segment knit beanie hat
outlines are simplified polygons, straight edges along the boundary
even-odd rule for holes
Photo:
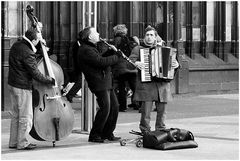
[[[114,28],[113,26],[113,31],[115,36],[118,35],[126,35],[128,30],[129,29],[127,29],[125,24],[120,24],[116,25]]]

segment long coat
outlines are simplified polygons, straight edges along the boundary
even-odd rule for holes
[[[97,46],[89,42],[83,42],[81,46],[79,47],[78,52],[78,65],[83,73],[88,83],[89,89],[93,92],[105,90],[112,89],[112,80],[111,65],[113,65],[117,63],[119,59],[117,55],[105,55],[101,53],[97,50]]]
[[[171,100],[172,100],[172,95],[170,89],[170,83],[168,82],[159,82],[154,81],[148,82],[141,82],[141,74],[140,70],[138,70],[136,86],[136,89],[133,98],[133,100],[138,101],[154,101],[167,102]],[[140,61],[140,49],[145,48],[150,48],[146,46],[136,46],[132,51],[130,57],[129,57],[133,62]]]

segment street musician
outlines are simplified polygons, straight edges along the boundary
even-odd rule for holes
[[[141,79],[141,72],[142,70],[146,70],[146,66],[143,61],[142,63],[140,60],[140,50],[144,48],[150,48],[154,47],[159,44],[156,40],[160,38],[159,37],[157,32],[153,27],[149,26],[145,29],[145,36],[143,42],[140,46],[136,46],[132,51],[130,57],[129,55],[129,59],[135,63],[138,68],[142,68],[138,72],[136,87],[136,90],[133,99],[135,101],[141,101],[141,116],[139,128],[143,133],[151,131],[150,130],[150,115],[152,110],[153,102],[155,102],[157,113],[155,128],[155,130],[161,130],[166,128],[165,122],[166,114],[166,108],[167,102],[171,100],[172,98],[170,90],[170,84],[169,82],[152,80],[147,82],[142,82]],[[179,65],[176,59],[175,58],[172,62],[171,67],[174,69],[178,67]]]

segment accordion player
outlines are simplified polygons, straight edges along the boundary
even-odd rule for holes
[[[176,61],[176,49],[174,48],[158,46],[157,46],[153,48],[146,48],[140,49],[140,61],[144,63],[145,65],[145,67],[142,71],[141,69],[141,81],[144,82],[150,82],[153,80],[170,81],[174,79],[174,74],[175,70],[172,66],[172,62],[175,61]]]

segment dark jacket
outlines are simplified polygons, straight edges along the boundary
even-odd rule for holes
[[[117,49],[119,49],[128,57],[130,56],[131,52],[131,50],[137,45],[133,42],[135,41],[130,41],[130,40],[127,36],[123,35],[116,35],[114,38],[114,45],[115,45]],[[137,72],[136,68],[132,65],[126,60],[124,58],[120,58],[119,62],[115,65],[113,67],[113,74],[115,78],[118,78],[119,76],[120,75],[128,73],[132,73],[136,74]]]
[[[110,89],[112,89],[112,77],[111,68],[110,66],[117,63],[119,59],[117,55],[112,55],[104,57],[102,53],[101,53],[97,50],[97,46],[89,42],[83,42],[78,51],[78,64],[86,79],[89,87],[92,92]]]
[[[32,89],[33,79],[43,83],[49,84],[52,82],[52,78],[48,77],[50,76],[45,76],[38,70],[37,65],[35,54],[32,49],[31,45],[26,40],[22,39],[21,41],[16,41],[18,42],[14,43],[10,50],[9,59],[9,67],[8,84],[14,87],[20,88],[23,89]]]

